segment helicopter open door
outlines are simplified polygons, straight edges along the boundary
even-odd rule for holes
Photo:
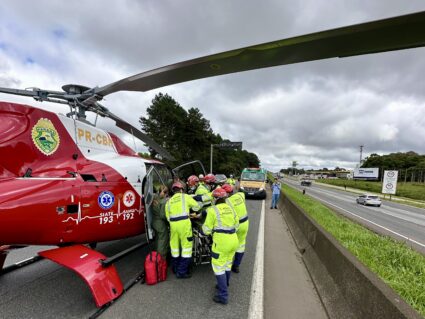
[[[151,166],[148,170],[144,180],[143,189],[143,195],[145,210],[145,226],[147,241],[150,242],[154,237],[154,231],[152,227],[152,218],[154,206],[157,202],[155,199],[160,195],[161,187],[166,186],[161,176],[155,167]]]
[[[179,178],[181,180],[186,181],[189,176],[194,175],[198,176],[200,174],[206,175],[206,172],[204,167],[201,161],[197,160],[195,160],[181,165],[177,167],[172,170],[174,176]]]

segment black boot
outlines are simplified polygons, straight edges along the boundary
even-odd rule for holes
[[[232,269],[231,267],[232,272],[237,273],[241,272],[239,270],[239,266],[235,265],[232,265]]]

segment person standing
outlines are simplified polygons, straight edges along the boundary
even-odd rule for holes
[[[154,199],[153,207],[152,222],[152,226],[155,231],[155,249],[163,258],[167,258],[169,250],[169,224],[166,217],[165,208],[165,204],[168,199],[168,189],[166,186],[162,186],[158,197]]]
[[[215,200],[215,204],[207,209],[207,215],[204,223],[202,227],[202,232],[206,235],[212,234],[213,241],[211,257],[212,268],[216,277],[217,283],[216,287],[217,291],[213,299],[216,303],[228,304],[228,287],[230,283],[230,277],[232,264],[235,253],[238,247],[239,243],[236,233],[238,226],[238,221],[229,205],[224,202],[228,194],[223,188],[218,188],[213,191],[213,196]]]
[[[274,182],[271,187],[272,191],[272,203],[270,208],[273,209],[273,208],[277,209],[277,204],[280,196],[281,190],[281,184],[277,181],[279,180],[275,179]]]
[[[189,267],[191,261],[193,245],[192,225],[189,217],[190,213],[190,209],[197,211],[202,207],[190,196],[183,192],[184,186],[180,181],[175,181],[172,186],[172,190],[175,194],[166,202],[166,217],[170,224],[170,244],[172,260],[172,266],[177,278],[190,278]]]
[[[233,209],[236,216],[239,222],[239,227],[237,231],[237,235],[239,243],[238,249],[237,249],[231,270],[236,273],[240,273],[239,268],[245,251],[247,232],[248,234],[249,225],[248,214],[245,201],[245,194],[242,192],[237,192],[233,195],[233,187],[228,184],[224,184],[222,188],[227,192],[229,197],[226,199],[226,203]]]

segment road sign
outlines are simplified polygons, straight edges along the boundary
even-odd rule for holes
[[[242,142],[223,142],[217,145],[217,146],[221,148],[239,149],[242,149]]]
[[[397,183],[398,175],[398,171],[392,170],[390,171],[384,171],[384,175],[382,189],[382,193],[387,194],[396,194]]]

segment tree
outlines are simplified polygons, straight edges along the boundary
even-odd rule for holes
[[[144,132],[151,137],[159,144],[170,152],[176,159],[176,163],[168,163],[174,165],[193,160],[200,160],[205,164],[209,163],[210,157],[210,148],[211,144],[219,144],[225,140],[219,134],[215,134],[210,126],[210,122],[204,118],[202,114],[198,108],[191,108],[187,111],[176,101],[170,95],[160,93],[152,100],[152,104],[148,108],[145,117],[141,116],[139,121]],[[238,175],[244,167],[259,167],[260,162],[256,154],[243,150],[222,149],[214,148],[214,161],[213,166],[215,171],[229,175],[232,174]],[[149,148],[150,155],[153,159],[158,155],[153,149]]]
[[[158,93],[152,101],[152,103],[146,111],[147,115],[146,117],[140,117],[140,123],[144,132],[151,137],[160,145],[166,149],[175,157],[178,162],[182,162],[182,154],[185,154],[185,146],[184,135],[185,121],[187,116],[187,112],[171,97],[167,94]],[[153,149],[149,148],[150,155],[154,158],[157,154]]]

